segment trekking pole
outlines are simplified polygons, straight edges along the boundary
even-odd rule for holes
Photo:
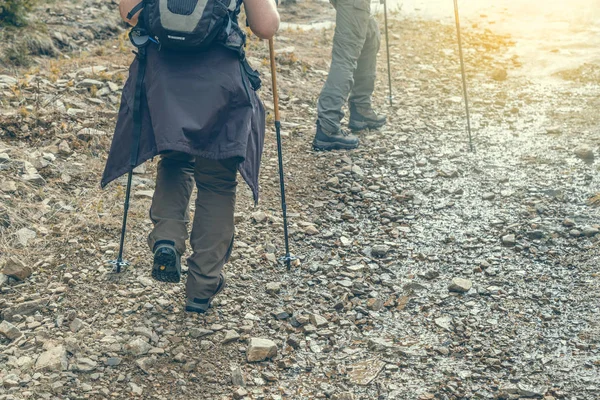
[[[122,268],[128,266],[129,262],[123,261],[124,244],[127,222],[128,213],[130,198],[131,188],[132,184],[133,168],[130,168],[128,175],[126,194],[124,206],[124,213],[122,222],[122,226],[120,240],[120,244],[118,256],[116,260],[110,262],[115,268],[114,272],[120,273]]]
[[[457,32],[459,52],[461,68],[463,88],[464,99],[465,103],[467,123],[467,128],[469,139],[470,151],[474,153],[474,147],[473,147],[471,130],[469,106],[468,101],[467,86],[465,70],[462,46],[460,25],[458,5],[458,1],[454,0],[454,4],[455,16]]]
[[[149,36],[142,30],[140,30],[136,27],[130,31],[129,36],[132,42],[137,48],[138,67],[134,98],[133,115],[133,128],[132,143],[130,157],[130,166],[128,175],[125,200],[124,205],[124,213],[123,217],[118,258],[109,262],[115,267],[113,272],[120,273],[122,268],[128,266],[129,262],[123,260],[124,244],[127,225],[128,212],[130,203],[130,197],[132,185],[133,171],[138,163],[138,156],[142,127],[142,111],[141,104],[143,87],[146,69],[146,47],[148,44]]]
[[[389,98],[390,106],[393,106],[392,85],[391,75],[390,60],[389,40],[388,29],[387,6],[387,0],[381,0],[382,5],[383,3],[384,9],[385,30],[386,42],[387,64],[388,74],[389,94]]]
[[[272,37],[269,41],[270,60],[272,80],[272,88],[274,104],[275,123],[277,142],[278,159],[281,197],[281,202],[283,218],[285,247],[286,255],[279,260],[284,261],[287,266],[288,271],[291,270],[291,262],[294,258],[290,255],[288,234],[287,211],[285,192],[285,187],[283,167],[281,131],[281,126],[279,112],[279,101],[277,87],[276,66],[275,62],[274,41]]]

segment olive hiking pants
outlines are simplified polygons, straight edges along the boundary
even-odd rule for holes
[[[157,241],[173,241],[179,254],[184,254],[188,237],[189,206],[194,184],[198,188],[190,240],[192,255],[187,259],[189,268],[186,286],[187,299],[207,299],[214,294],[218,286],[221,272],[231,252],[234,234],[234,214],[237,183],[236,179],[238,162],[234,159],[211,160],[177,152],[171,152],[162,156],[158,166],[156,186],[149,215],[154,225],[147,241],[152,251]]]

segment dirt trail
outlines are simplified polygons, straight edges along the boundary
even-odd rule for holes
[[[473,113],[476,153],[468,152],[454,27],[430,21],[393,19],[391,41],[395,106],[386,105],[385,51],[380,54],[375,105],[389,116],[389,124],[380,131],[361,133],[361,148],[351,152],[316,153],[311,150],[317,98],[327,73],[333,31],[284,30],[277,37],[286,173],[293,250],[301,261],[289,274],[274,261],[282,252],[275,137],[270,126],[261,175],[261,203],[255,209],[249,191],[241,184],[237,209],[237,238],[231,263],[225,268],[231,284],[210,314],[200,317],[182,312],[184,287],[159,284],[149,278],[150,257],[144,241],[151,228],[147,213],[154,184],[155,161],[136,173],[126,256],[134,265],[119,277],[111,274],[105,263],[117,250],[124,193],[124,180],[101,192],[98,186],[116,116],[120,91],[132,56],[123,33],[108,41],[91,43],[87,53],[46,60],[33,69],[0,71],[0,264],[29,276],[22,283],[0,277],[0,399],[103,399],[107,398],[190,399],[516,399],[520,398],[597,399],[600,358],[599,184],[598,171],[598,81],[584,80],[576,72],[560,85],[543,86],[518,75],[519,59],[507,56],[512,39],[470,28],[464,34]],[[248,53],[265,78],[261,96],[271,109],[267,44],[252,40]],[[282,9],[284,21],[311,22],[313,14],[334,15],[325,3],[302,4]],[[250,338],[272,339],[279,353],[270,361],[247,363]]]

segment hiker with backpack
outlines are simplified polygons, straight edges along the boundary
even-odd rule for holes
[[[316,133],[313,143],[314,150],[355,149],[359,144],[359,138],[341,128],[341,121],[344,116],[342,109],[347,100],[350,108],[349,128],[353,131],[381,128],[386,122],[386,117],[377,115],[372,108],[371,97],[374,90],[376,74],[376,60],[380,45],[380,37],[378,25],[375,19],[370,13],[370,0],[330,0],[336,11],[336,26],[333,40],[332,59],[329,74],[318,101],[318,117],[316,125]]]
[[[181,277],[181,257],[186,249],[186,239],[190,239],[192,254],[187,260],[189,268],[186,286],[186,311],[202,313],[207,311],[213,298],[225,288],[225,277],[221,270],[231,254],[234,237],[234,216],[237,171],[244,178],[258,202],[258,178],[265,131],[265,110],[255,91],[260,87],[259,75],[247,62],[244,51],[245,34],[238,24],[239,9],[244,5],[249,27],[261,39],[273,38],[279,26],[279,15],[274,0],[125,0],[121,0],[120,9],[123,19],[134,27],[130,35],[136,54],[123,90],[120,110],[111,148],[101,183],[103,187],[148,159],[159,156],[155,191],[149,213],[154,227],[147,240],[153,255],[152,276],[159,281],[177,283]],[[194,185],[198,191],[190,236],[188,235],[189,205]]]

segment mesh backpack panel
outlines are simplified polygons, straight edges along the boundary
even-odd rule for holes
[[[198,0],[167,0],[168,10],[175,14],[184,15],[188,15],[192,14],[198,3]]]
[[[240,0],[145,0],[144,15],[145,26],[151,36],[165,48],[181,50],[197,50],[206,48],[213,44],[217,38],[227,35],[226,31],[230,30],[232,25],[237,25],[237,16],[241,4]]]

